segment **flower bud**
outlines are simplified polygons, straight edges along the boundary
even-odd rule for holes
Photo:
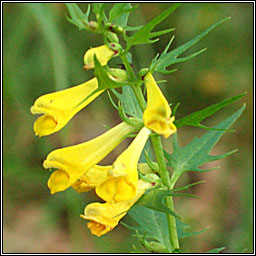
[[[118,36],[114,33],[109,31],[107,32],[106,33],[107,38],[110,43],[115,42],[113,43],[118,43],[119,41]]]
[[[107,22],[106,27],[108,30],[117,34],[120,34],[124,32],[124,29],[120,26],[112,23],[108,23]]]
[[[123,69],[111,68],[109,73],[109,77],[113,80],[117,82],[123,82],[127,81],[128,75],[127,77],[127,72],[124,70]]]
[[[88,30],[92,32],[98,32],[100,30],[100,26],[99,26],[98,22],[94,21],[90,21],[89,23],[88,21]]]

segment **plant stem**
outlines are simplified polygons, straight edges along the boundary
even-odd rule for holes
[[[168,189],[172,189],[176,183],[177,179],[174,177],[170,180],[169,172],[168,172],[164,158],[163,149],[160,135],[155,135],[151,137],[151,140],[154,148],[156,159],[158,163],[159,167],[159,172],[161,179],[163,183]],[[179,252],[180,250],[177,232],[176,223],[175,217],[167,213],[167,220],[169,231],[170,242],[172,246],[173,252]],[[139,104],[142,111],[144,111],[146,107],[146,103],[140,87],[136,83],[132,87],[134,93],[137,99]],[[120,56],[131,80],[136,81],[136,77],[129,62],[125,53],[119,55]],[[166,205],[170,210],[174,210],[173,202],[173,198],[170,196],[165,199],[166,201]]]
[[[146,107],[146,103],[140,87],[135,83],[135,84],[131,86],[141,109],[143,113]],[[130,64],[125,53],[121,54],[120,53],[121,60],[122,58],[123,64],[124,64],[129,77],[132,81],[136,81],[136,77]]]
[[[171,180],[170,181],[169,173],[167,169],[166,164],[164,158],[163,149],[161,141],[161,137],[158,135],[150,137],[154,148],[156,159],[158,163],[159,167],[159,173],[162,181],[164,185],[168,187],[168,189],[172,189],[175,184],[175,182],[178,180],[175,178]],[[173,249],[173,252],[179,252],[180,250],[178,237],[177,233],[176,222],[175,217],[169,214],[167,214],[167,222],[168,224],[170,241]],[[173,211],[174,209],[173,202],[173,198],[170,196],[165,199],[166,201],[166,205],[169,209]]]

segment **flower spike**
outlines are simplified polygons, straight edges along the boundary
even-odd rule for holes
[[[133,126],[126,123],[120,123],[120,124],[109,130],[103,134],[89,141],[76,145],[55,150],[50,153],[47,157],[43,164],[44,168],[56,168],[57,170],[52,173],[48,181],[48,186],[52,194],[61,191],[63,191],[69,187],[73,184],[91,168],[100,161],[108,154],[119,144],[123,141],[128,134],[137,131],[138,127]]]
[[[147,106],[143,114],[143,119],[145,126],[157,133],[167,138],[171,135],[177,131],[176,127],[173,122],[175,117],[173,115],[171,118],[171,109],[166,99],[159,88],[154,79],[154,78],[149,71],[144,77],[144,81],[146,86],[147,92]]]
[[[108,171],[108,179],[100,185],[96,187],[96,194],[104,200],[108,202],[117,202],[126,201],[132,199],[136,194],[137,185],[138,181],[138,174],[137,167],[140,156],[148,138],[151,132],[147,127],[143,127],[130,145],[116,160],[113,164],[113,168]]]
[[[36,120],[34,124],[34,130],[36,135],[39,135],[39,137],[49,135],[54,133],[58,131],[64,127],[73,117],[77,113],[91,102],[104,91],[102,90],[97,92],[84,101],[90,94],[98,88],[98,82],[96,78],[94,78],[84,83],[64,90],[43,95],[36,100],[34,104],[30,109],[32,114],[44,114]]]

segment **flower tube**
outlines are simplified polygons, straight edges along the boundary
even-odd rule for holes
[[[87,51],[86,52],[84,56],[84,69],[87,70],[94,68],[94,56],[95,54],[98,60],[101,64],[102,66],[106,65],[108,61],[112,58],[113,55],[117,54],[114,50],[110,49],[107,45],[103,45],[101,46],[92,48]]]
[[[108,202],[116,202],[127,201],[133,198],[136,194],[137,185],[138,181],[138,174],[137,167],[140,156],[145,145],[149,135],[151,132],[147,127],[143,127],[130,145],[115,161],[112,168],[108,172],[108,176],[107,180],[96,187],[96,193],[99,197]]]
[[[145,126],[157,133],[167,138],[171,135],[176,132],[176,127],[173,122],[174,122],[174,117],[175,116],[171,117],[171,109],[166,99],[159,88],[154,79],[154,78],[150,72],[145,75],[144,80],[146,86],[147,92],[147,106],[143,114],[143,119]]]
[[[95,166],[91,168],[72,185],[73,189],[80,193],[85,192],[86,192],[95,188],[99,185],[104,182],[108,179],[108,171],[112,169],[112,165],[103,166],[99,165],[95,165]],[[138,168],[142,174],[145,174],[152,173],[152,169],[149,167],[147,163],[138,163]]]
[[[98,82],[96,78],[94,78],[84,83],[67,89],[52,93],[47,94],[42,96],[37,99],[31,109],[31,114],[44,114],[35,121],[34,126],[35,135],[39,135],[39,137],[49,135],[54,133],[58,131],[64,127],[75,114],[85,107],[104,91],[102,90],[97,92],[84,101],[90,94],[98,88]]]
[[[105,234],[110,231],[116,226],[118,225],[119,220],[125,216],[127,212],[132,206],[144,193],[148,189],[153,186],[152,184],[139,179],[136,191],[136,193],[134,197],[128,201],[124,201],[115,203],[105,202],[107,203],[92,203],[86,206],[84,210],[84,215],[79,215],[86,220],[91,220],[87,223],[87,227],[91,230],[91,233],[99,237]]]
[[[72,186],[76,191],[80,193],[82,192],[86,192],[92,189],[93,189],[100,184],[106,181],[107,180],[107,176],[108,170],[112,169],[112,167],[111,165],[105,166],[95,165],[95,166],[91,168],[76,181]]]
[[[108,154],[119,144],[123,141],[128,134],[137,131],[138,127],[137,127],[124,122],[119,124],[105,133],[89,141],[76,145],[55,150],[50,153],[47,157],[43,164],[44,168],[56,168],[57,170],[52,173],[48,181],[48,186],[50,189],[52,194],[59,191],[63,191],[73,184],[83,175],[100,161]]]

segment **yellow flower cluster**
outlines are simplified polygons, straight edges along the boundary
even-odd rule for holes
[[[77,145],[57,149],[48,154],[47,158],[43,163],[44,168],[49,169],[55,169],[52,173],[48,181],[48,186],[52,194],[65,190],[70,187],[74,189],[78,192],[85,192],[95,188],[96,194],[106,203],[91,203],[85,207],[84,213],[81,217],[90,221],[86,224],[93,234],[100,236],[108,232],[114,228],[129,209],[141,196],[145,191],[155,184],[139,179],[138,173],[139,159],[148,138],[152,131],[162,135],[166,138],[175,132],[176,128],[173,123],[175,117],[170,117],[171,110],[166,100],[157,85],[151,73],[148,73],[144,78],[145,83],[147,90],[147,101],[148,103],[143,115],[144,125],[135,125],[125,122],[121,123],[99,136],[93,139]],[[37,99],[31,109],[31,114],[42,114],[34,123],[34,133],[40,137],[52,134],[63,128],[74,116],[77,113],[103,92],[103,90],[95,92],[98,87],[97,77],[92,79],[80,85],[75,86],[68,89],[44,95]],[[89,50],[85,53],[84,58],[85,70],[94,68],[94,54],[104,67],[110,59],[118,54],[106,45],[103,45]],[[125,151],[114,161],[113,165],[107,166],[101,166],[97,164],[131,133],[138,133],[136,137]],[[109,74],[110,78],[120,81],[126,81],[125,70],[116,70],[119,75],[113,77]]]

